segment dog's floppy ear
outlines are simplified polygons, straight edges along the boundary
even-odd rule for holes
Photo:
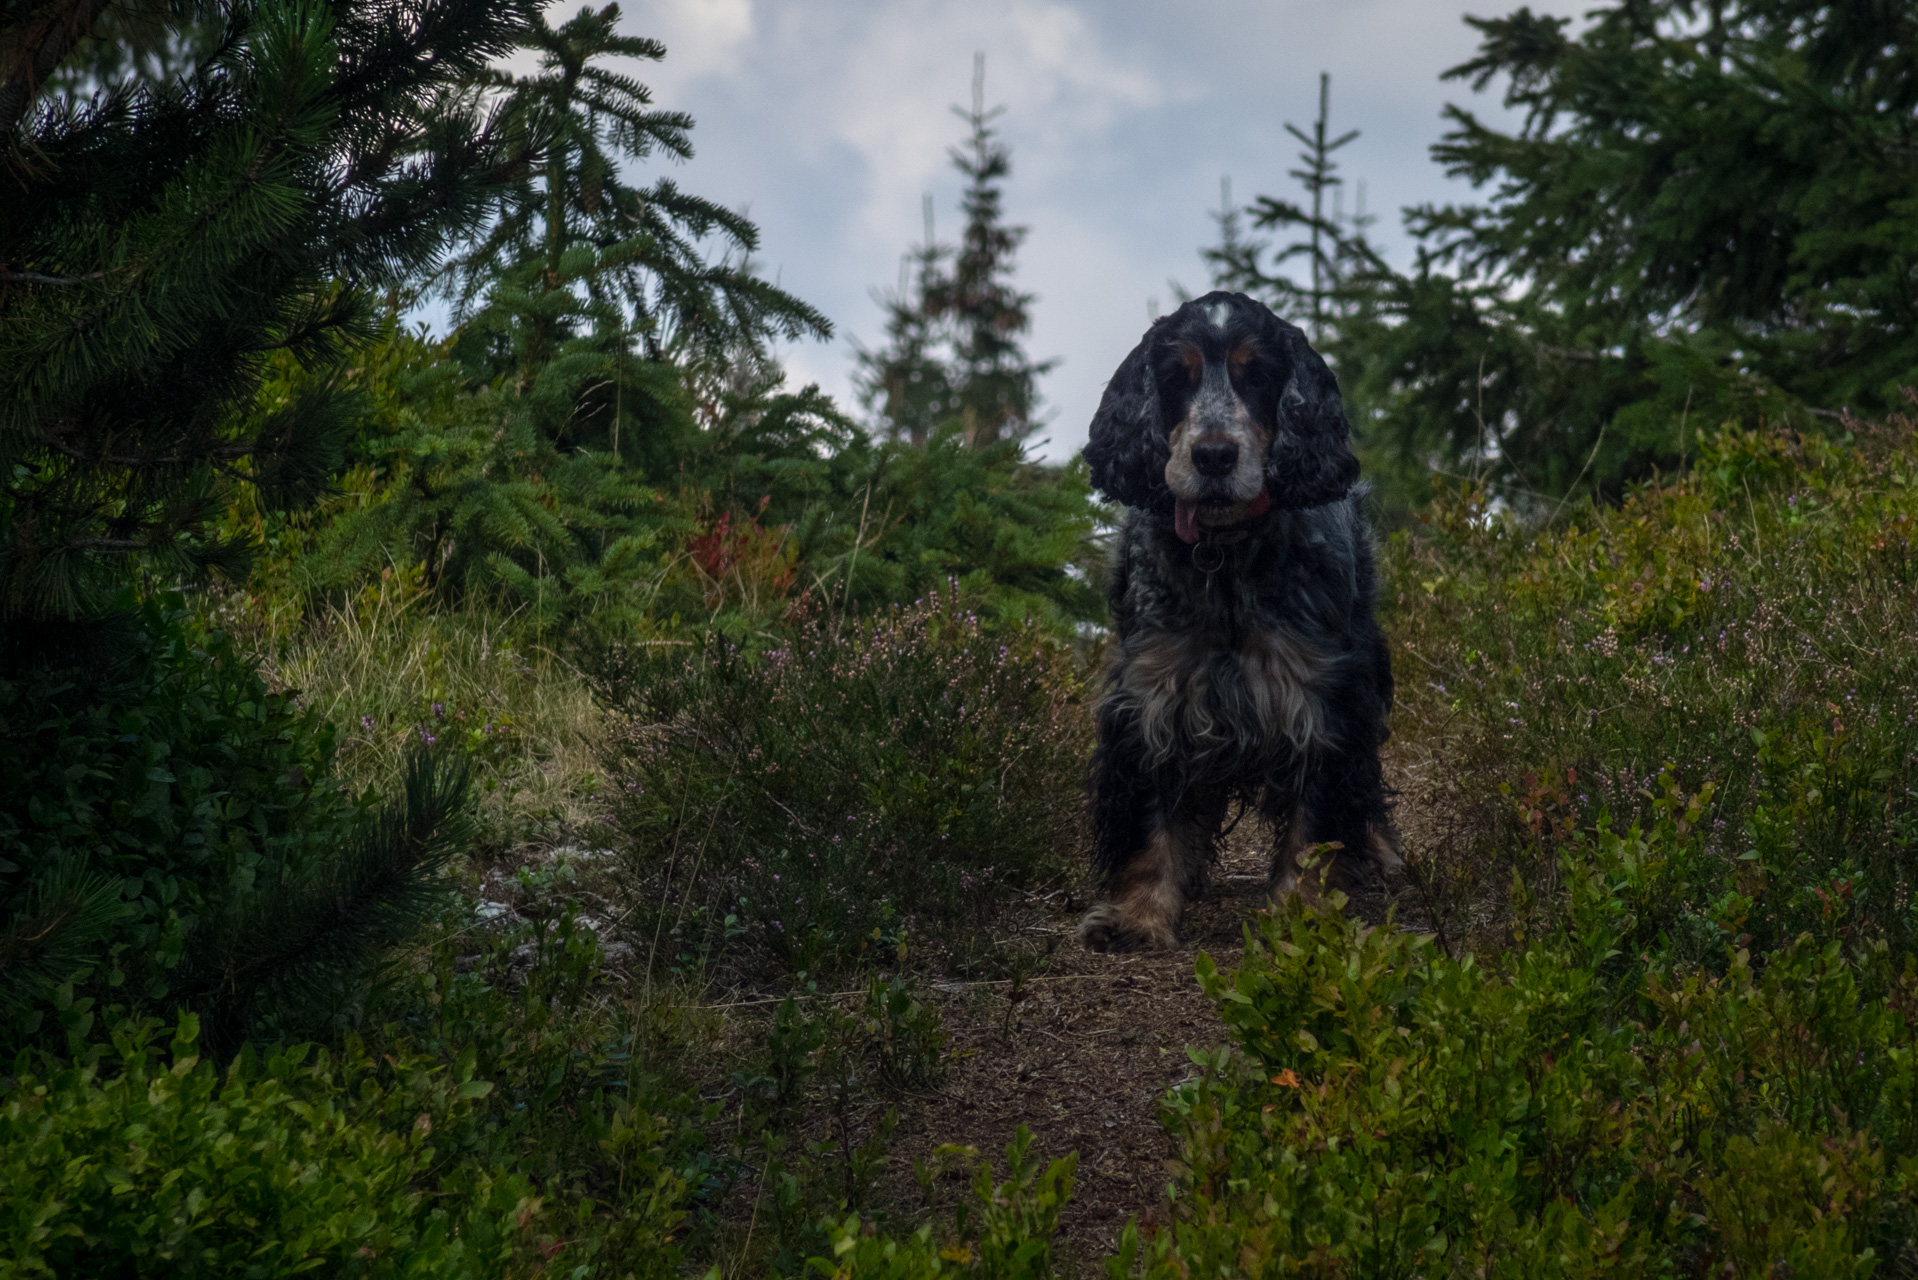
[[[1093,487],[1113,501],[1129,507],[1148,507],[1157,491],[1165,489],[1164,473],[1170,452],[1163,424],[1159,395],[1147,354],[1162,318],[1122,362],[1108,384],[1090,427],[1088,443],[1084,451]]]
[[[1316,507],[1343,498],[1358,480],[1360,466],[1350,447],[1348,426],[1336,380],[1325,363],[1295,327],[1283,325],[1282,344],[1289,370],[1277,404],[1277,429],[1267,458],[1266,485],[1275,506],[1293,509]]]

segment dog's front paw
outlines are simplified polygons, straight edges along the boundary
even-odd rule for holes
[[[1114,946],[1123,933],[1116,908],[1107,903],[1098,903],[1085,913],[1077,929],[1078,940],[1090,950],[1097,952],[1104,952],[1124,948]]]
[[[1325,879],[1320,868],[1308,868],[1303,871],[1289,871],[1275,876],[1269,887],[1269,902],[1275,912],[1281,910],[1290,902],[1297,901],[1309,907],[1315,907],[1321,904]]]
[[[1172,949],[1177,942],[1175,933],[1169,925],[1130,919],[1113,904],[1101,903],[1091,908],[1081,920],[1077,932],[1078,939],[1090,950],[1098,952],[1117,952]]]

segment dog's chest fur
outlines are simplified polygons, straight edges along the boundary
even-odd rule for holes
[[[1147,520],[1130,521],[1122,543],[1117,617],[1121,654],[1111,694],[1131,702],[1147,755],[1160,764],[1173,760],[1226,774],[1309,754],[1329,731],[1328,698],[1348,647],[1344,634],[1351,615],[1355,584],[1338,567],[1349,560],[1338,544],[1352,537],[1347,514],[1330,511],[1281,515],[1262,533],[1230,549],[1222,568],[1208,576],[1195,567],[1191,550]]]
[[[1136,705],[1144,746],[1155,763],[1179,756],[1192,761],[1212,757],[1271,756],[1308,753],[1323,734],[1326,678],[1335,662],[1334,656],[1302,643],[1299,637],[1281,629],[1248,633],[1236,647],[1201,632],[1160,633],[1144,637],[1122,667],[1118,689]]]

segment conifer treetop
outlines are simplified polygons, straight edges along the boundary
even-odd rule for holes
[[[535,14],[523,42],[538,58],[538,70],[524,76],[502,68],[488,72],[487,85],[516,148],[515,176],[498,215],[478,242],[456,259],[448,278],[455,302],[467,314],[493,281],[528,263],[539,263],[540,287],[553,288],[567,275],[596,298],[616,300],[626,307],[646,352],[656,359],[673,349],[762,351],[769,341],[830,337],[832,324],[821,312],[755,274],[749,260],[759,244],[758,229],[746,215],[683,190],[664,174],[645,187],[635,185],[622,168],[659,158],[681,162],[693,156],[691,115],[655,108],[648,86],[604,64],[611,59],[663,60],[668,50],[657,40],[619,34],[620,7],[610,3],[599,10],[587,5],[557,28]]]
[[[256,486],[268,507],[298,506],[324,489],[354,419],[353,399],[325,377],[281,404],[257,401],[264,368],[282,354],[313,370],[333,367],[371,328],[377,294],[405,287],[482,220],[511,164],[492,125],[461,86],[513,46],[523,15],[487,0],[428,0],[406,5],[260,0],[226,9],[221,40],[177,80],[111,82],[86,101],[41,96],[0,139],[0,179],[10,232],[0,254],[0,492],[0,616],[82,617],[142,563],[165,578],[245,567],[249,544],[210,531],[236,483]],[[53,47],[6,27],[12,57]],[[46,20],[78,10],[32,10]],[[49,74],[32,62],[36,91]]]
[[[887,311],[887,345],[877,352],[861,352],[865,401],[879,409],[884,433],[922,446],[940,421],[960,420],[966,441],[979,445],[1026,439],[1037,426],[1037,379],[1057,362],[1032,363],[1022,341],[1030,331],[1033,296],[1014,287],[1015,255],[1028,230],[1004,221],[1004,184],[1011,174],[1011,153],[993,125],[1006,109],[985,107],[984,54],[975,57],[971,107],[952,109],[967,124],[969,137],[947,154],[967,183],[960,201],[965,223],[957,246],[941,246],[933,235],[930,196],[927,200],[925,243],[908,254],[897,293],[876,295]]]

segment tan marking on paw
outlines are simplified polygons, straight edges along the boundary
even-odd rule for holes
[[[1125,918],[1117,905],[1102,902],[1090,909],[1082,919],[1077,931],[1078,939],[1090,950],[1100,953],[1171,949],[1177,945],[1176,934],[1169,929],[1154,927],[1152,922],[1131,921]]]
[[[1380,873],[1384,874],[1398,869],[1404,864],[1397,833],[1389,828],[1373,827],[1368,830],[1368,851]]]
[[[1094,906],[1080,922],[1079,938],[1092,950],[1168,949],[1177,946],[1177,926],[1184,907],[1194,864],[1191,834],[1170,823],[1160,825],[1144,849],[1134,856],[1111,882],[1112,901]]]

